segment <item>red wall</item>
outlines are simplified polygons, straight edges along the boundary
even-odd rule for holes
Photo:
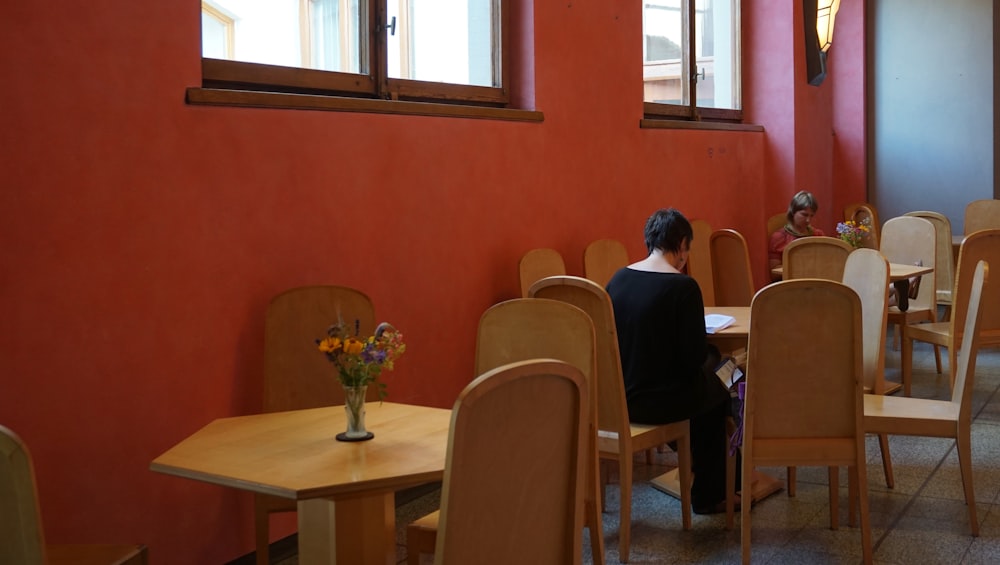
[[[102,1],[49,6],[33,2],[11,5],[0,22],[0,53],[4,53],[0,124],[4,189],[0,194],[0,312],[0,422],[20,433],[33,452],[46,534],[54,542],[133,540],[149,543],[154,563],[214,564],[252,550],[252,511],[248,494],[149,472],[149,461],[214,418],[260,411],[262,323],[266,301],[284,288],[330,282],[363,288],[374,300],[379,318],[394,322],[406,335],[408,349],[388,383],[391,400],[448,407],[472,375],[474,334],[479,315],[492,303],[518,295],[517,260],[529,248],[550,245],[563,253],[570,273],[582,275],[582,250],[590,240],[611,236],[626,242],[634,260],[643,256],[642,223],[655,208],[669,206],[747,235],[755,265],[764,265],[763,221],[801,185],[796,159],[809,152],[824,201],[861,199],[834,195],[832,149],[813,146],[803,129],[831,130],[831,92],[804,97],[793,12],[756,3],[743,7],[747,34],[745,92],[748,120],[765,126],[766,133],[641,129],[641,19],[639,2],[517,2],[530,37],[516,40],[529,76],[518,96],[546,114],[542,124],[349,113],[185,106],[183,89],[200,84],[198,1]],[[853,144],[837,155],[852,164],[864,151],[861,131],[837,137]],[[767,73],[794,64],[793,75],[776,83]],[[819,107],[817,122],[797,125]]]

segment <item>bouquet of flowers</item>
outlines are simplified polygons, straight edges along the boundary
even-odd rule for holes
[[[379,389],[379,398],[386,397],[385,384],[377,381],[383,371],[392,371],[394,362],[405,350],[401,333],[388,323],[380,323],[372,336],[359,337],[359,321],[355,320],[353,333],[349,331],[342,319],[327,330],[328,337],[316,340],[319,349],[337,368],[339,382],[346,388],[360,387],[375,383]]]
[[[838,223],[836,229],[840,239],[846,242],[855,248],[861,247],[865,237],[871,232],[870,220],[859,222],[852,220],[848,220],[844,222]]]

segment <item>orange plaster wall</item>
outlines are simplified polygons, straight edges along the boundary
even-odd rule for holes
[[[626,2],[537,3],[519,16],[534,29],[534,43],[518,38],[519,51],[533,61],[533,76],[516,95],[545,113],[543,124],[346,113],[185,106],[184,88],[200,83],[198,2],[174,0],[146,3],[106,0],[51,8],[30,2],[12,6],[0,23],[4,86],[0,91],[0,152],[4,189],[0,194],[0,311],[0,422],[22,435],[34,455],[46,535],[53,542],[136,540],[150,544],[153,563],[215,564],[252,550],[252,513],[248,494],[152,473],[147,466],[158,454],[215,418],[258,412],[260,406],[263,313],[270,296],[298,284],[333,283],[361,287],[374,299],[379,319],[391,320],[405,333],[409,349],[388,381],[391,400],[448,407],[472,375],[474,333],[479,315],[492,303],[518,295],[516,260],[530,247],[552,246],[564,254],[570,273],[582,274],[582,248],[594,238],[613,237],[625,241],[634,260],[644,255],[641,225],[652,210],[666,205],[746,234],[756,266],[764,259],[762,218],[771,199],[769,163],[789,161],[787,138],[772,146],[769,134],[701,131],[640,130],[640,5]],[[792,104],[792,92],[769,84],[766,94]],[[772,55],[752,49],[743,55],[760,63]],[[761,91],[756,78],[746,77],[747,92]],[[746,25],[753,29],[758,14],[751,10]]]

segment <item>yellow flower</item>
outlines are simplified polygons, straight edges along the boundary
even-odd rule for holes
[[[358,355],[363,351],[364,347],[364,342],[354,337],[350,337],[344,342],[343,347],[346,354],[354,355]]]
[[[320,342],[319,347],[319,351],[326,353],[334,352],[340,349],[342,343],[340,339],[336,337],[331,337],[329,338],[325,338]]]

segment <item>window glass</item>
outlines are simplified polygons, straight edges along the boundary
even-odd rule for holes
[[[682,71],[686,57],[684,50],[686,43],[681,0],[649,0],[644,4],[643,17],[644,39],[644,100],[648,102],[679,104],[687,104],[686,81],[681,81]]]
[[[203,66],[203,81],[215,88],[244,88],[251,84],[256,89],[283,92],[303,92],[396,99],[466,101],[474,104],[505,105],[509,90],[504,88],[502,74],[505,53],[500,18],[508,0],[209,0],[233,17],[231,48],[225,50],[220,31],[203,4],[202,54],[205,59],[216,59]],[[275,67],[324,71],[331,74],[284,71]],[[267,65],[256,70],[253,65]]]
[[[390,32],[387,40],[389,54],[388,77],[481,86],[498,86],[494,81],[491,24],[492,0],[388,0],[388,14]],[[392,32],[392,19],[396,17],[396,31]]]
[[[692,108],[731,110],[740,110],[740,57],[739,0],[643,0],[643,64],[644,102]],[[667,112],[672,115],[691,117],[696,116],[690,111],[683,114]]]

